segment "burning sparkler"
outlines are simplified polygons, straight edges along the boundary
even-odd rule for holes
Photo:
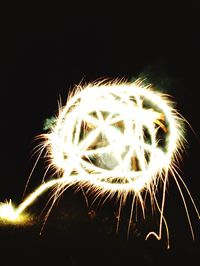
[[[55,191],[54,195],[56,200],[69,186],[78,186],[87,192],[92,190],[96,197],[106,194],[111,197],[116,194],[121,204],[125,203],[127,197],[130,193],[133,197],[130,220],[132,220],[133,207],[137,198],[144,213],[144,194],[148,191],[152,202],[160,212],[160,222],[159,233],[151,232],[147,236],[152,234],[161,239],[163,223],[165,224],[168,239],[169,237],[167,223],[164,217],[164,208],[166,187],[169,173],[173,176],[183,199],[192,235],[194,237],[193,230],[184,197],[178,181],[182,183],[190,197],[199,218],[197,209],[188,189],[176,169],[179,159],[184,148],[183,119],[173,107],[168,95],[157,92],[150,86],[145,86],[139,79],[133,83],[121,82],[100,82],[89,84],[83,88],[79,86],[71,93],[65,106],[59,109],[58,115],[47,134],[41,135],[43,142],[42,150],[46,149],[46,157],[49,163],[49,168],[54,168],[58,177],[44,182],[15,209],[10,202],[0,204],[0,218],[15,222],[37,198],[48,189],[54,187]],[[156,200],[157,186],[160,181],[163,185],[163,193],[161,206]]]

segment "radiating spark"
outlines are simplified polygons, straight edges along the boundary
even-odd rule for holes
[[[93,190],[97,197],[107,194],[111,198],[115,193],[120,201],[120,216],[121,205],[125,203],[127,197],[130,193],[133,198],[130,219],[131,221],[136,198],[140,203],[145,218],[144,195],[148,191],[152,204],[154,204],[160,213],[160,222],[159,233],[151,232],[146,236],[153,235],[161,240],[163,222],[166,228],[167,236],[169,241],[169,234],[166,220],[164,216],[165,193],[169,172],[173,176],[183,199],[192,235],[193,231],[185,200],[178,181],[180,179],[190,197],[199,218],[199,213],[189,192],[184,182],[176,172],[176,166],[184,148],[183,119],[174,108],[169,96],[155,91],[151,86],[144,85],[139,79],[132,83],[124,82],[103,82],[89,84],[84,87],[78,86],[70,96],[65,106],[60,109],[58,115],[47,134],[43,134],[44,144],[42,149],[46,148],[47,152],[46,158],[49,162],[49,167],[55,169],[58,177],[43,183],[20,204],[17,208],[13,208],[11,202],[2,204],[0,208],[0,217],[14,221],[43,193],[49,188],[56,187],[55,198],[59,197],[69,186],[77,186],[82,189],[86,187],[87,191]],[[157,188],[159,181],[163,182],[163,194],[161,207],[156,198]],[[128,230],[129,232],[130,227],[130,220]]]
[[[10,224],[30,224],[32,218],[29,214],[25,213],[18,213],[17,209],[14,206],[11,201],[7,201],[4,203],[0,203],[0,221],[4,223],[5,224],[9,223]]]

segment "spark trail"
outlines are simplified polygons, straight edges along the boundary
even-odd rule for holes
[[[89,84],[83,87],[79,85],[70,95],[65,106],[60,108],[56,119],[47,134],[42,134],[43,144],[42,149],[46,148],[46,158],[49,163],[49,168],[53,168],[58,177],[44,182],[15,209],[11,201],[0,204],[0,217],[5,220],[12,221],[18,221],[29,206],[43,193],[54,186],[56,199],[69,187],[74,186],[93,191],[97,198],[106,194],[111,197],[116,193],[121,205],[125,203],[127,197],[130,193],[133,198],[132,210],[137,197],[144,212],[144,196],[147,191],[151,199],[151,204],[155,205],[160,214],[160,225],[158,233],[150,232],[147,237],[152,234],[161,240],[163,223],[165,226],[168,240],[169,234],[166,220],[164,216],[165,194],[169,174],[174,177],[184,203],[192,235],[194,235],[186,203],[179,182],[183,185],[190,197],[199,218],[199,213],[186,185],[179,175],[176,169],[184,147],[184,132],[183,128],[184,120],[174,108],[169,96],[155,91],[150,85],[145,86],[140,79],[132,83],[115,81],[109,82],[103,81]],[[163,183],[162,202],[159,206],[156,196],[159,181]]]

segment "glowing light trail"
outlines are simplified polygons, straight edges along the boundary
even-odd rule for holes
[[[183,120],[174,108],[169,96],[155,91],[149,86],[145,86],[138,80],[133,83],[113,82],[102,82],[89,84],[83,88],[79,85],[70,96],[65,106],[60,109],[57,118],[47,134],[43,134],[43,149],[46,148],[46,157],[49,162],[49,167],[54,169],[59,177],[43,183],[15,209],[10,202],[0,204],[0,215],[2,219],[14,221],[45,191],[52,187],[56,187],[55,198],[59,197],[68,186],[76,186],[94,191],[97,197],[106,194],[112,196],[116,193],[120,202],[125,203],[128,194],[133,194],[133,201],[130,219],[132,219],[133,206],[137,197],[145,214],[144,207],[143,192],[149,192],[152,203],[156,206],[160,213],[160,224],[159,233],[152,232],[157,238],[161,238],[163,221],[169,238],[167,224],[163,214],[164,208],[166,186],[169,172],[174,177],[184,202],[192,234],[194,235],[186,204],[177,179],[180,179],[191,199],[196,211],[199,216],[196,206],[185,184],[175,170],[184,147]],[[161,207],[156,198],[157,186],[160,181],[163,182],[163,197]]]

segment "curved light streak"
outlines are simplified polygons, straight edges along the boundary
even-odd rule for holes
[[[144,202],[143,198],[144,192],[149,192],[152,202],[160,212],[160,222],[159,233],[150,232],[147,237],[152,234],[161,239],[163,221],[165,225],[168,239],[169,235],[167,223],[164,217],[164,209],[166,186],[168,179],[168,173],[172,174],[177,182],[176,166],[184,148],[183,119],[174,108],[169,96],[155,91],[150,85],[146,86],[139,80],[132,83],[124,82],[100,82],[88,84],[84,87],[78,86],[70,95],[65,106],[60,109],[55,121],[47,134],[43,134],[43,148],[46,148],[46,157],[50,167],[54,169],[58,176],[57,178],[44,182],[16,208],[13,207],[11,201],[0,204],[0,218],[15,222],[37,198],[48,189],[54,187],[56,199],[70,186],[77,186],[91,190],[98,196],[106,194],[111,196],[116,193],[121,202],[125,204],[128,193],[133,195],[133,206],[137,196],[144,212]],[[159,181],[163,182],[163,197],[161,207],[156,198],[157,188]],[[198,215],[198,211],[188,190],[187,191]],[[189,215],[188,218],[193,237],[193,231]],[[185,207],[188,215],[187,205]],[[183,185],[187,188],[182,179]],[[184,203],[184,198],[181,193]]]

